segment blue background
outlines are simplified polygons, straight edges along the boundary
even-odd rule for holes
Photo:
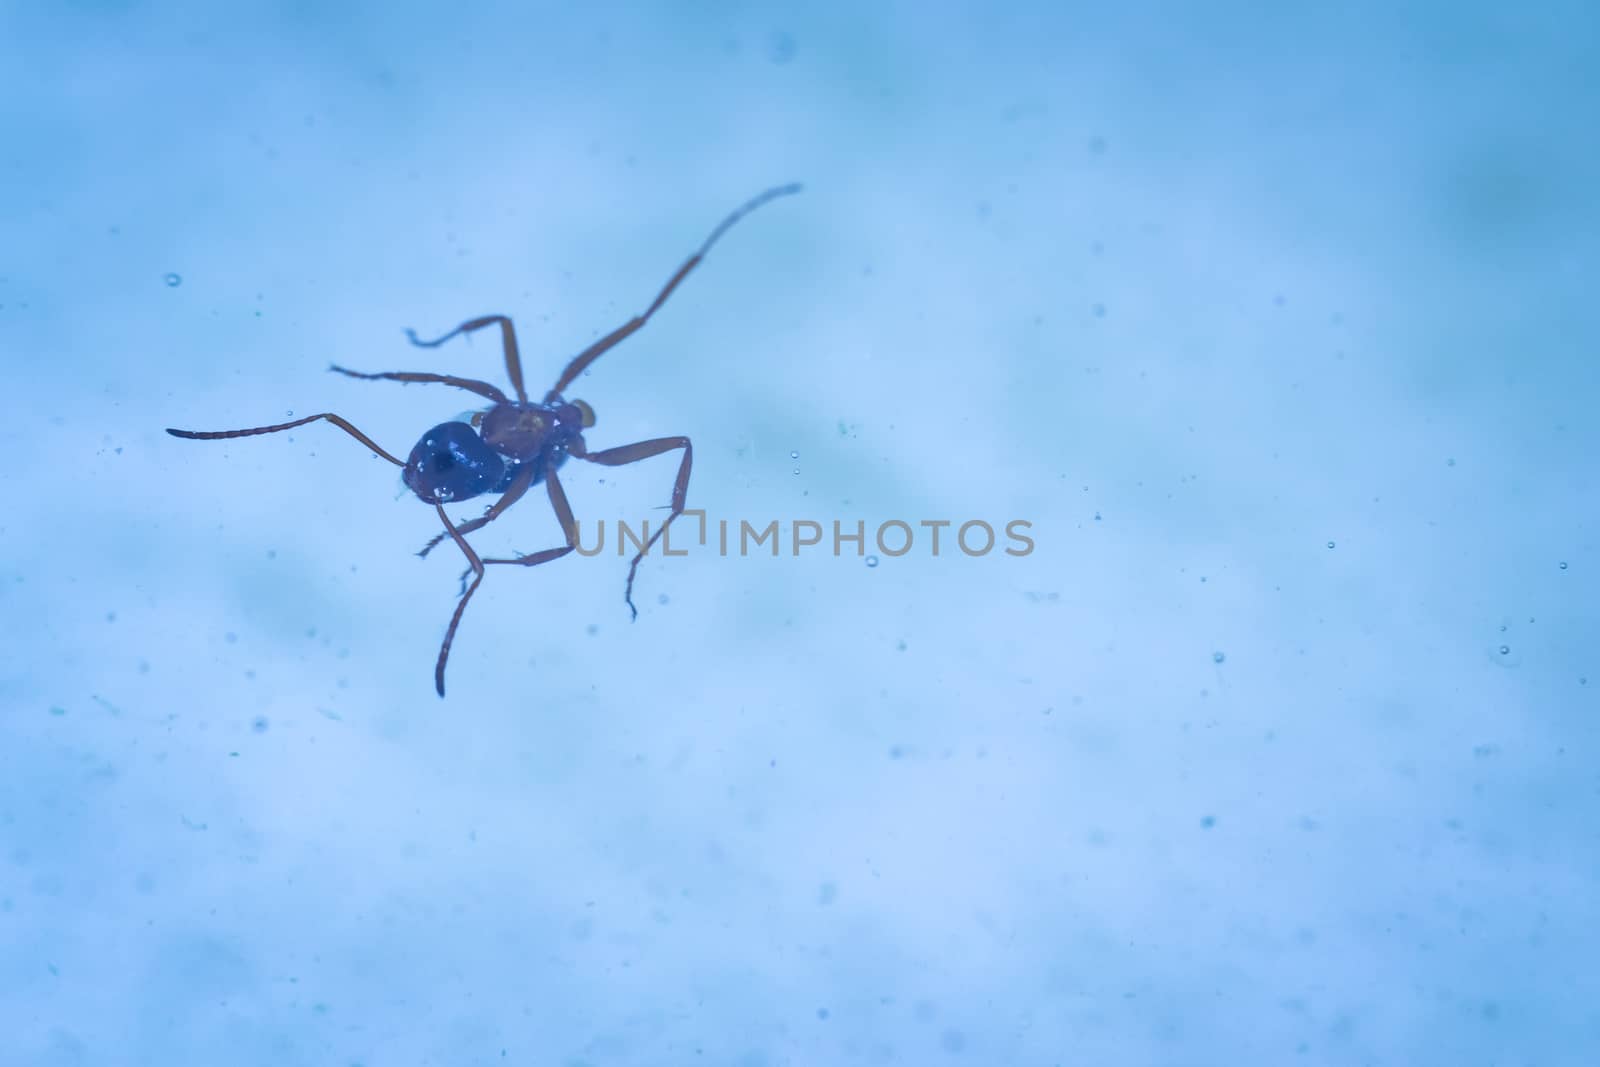
[[[8,1064],[1203,1064],[1288,1063],[1589,1064],[1600,1061],[1600,773],[1596,457],[1600,18],[1588,4],[642,5],[12,3],[0,7],[0,347],[6,504],[0,534],[0,1062]],[[656,318],[571,390],[598,409],[593,448],[684,432],[697,446],[690,504],[732,518],[1031,520],[1031,556],[690,558],[646,561],[630,626],[615,555],[490,573],[459,634],[445,702],[431,692],[431,666],[458,588],[459,555],[413,556],[438,525],[384,464],[327,424],[234,443],[175,441],[162,428],[228,429],[335,410],[397,452],[475,399],[447,388],[344,380],[326,365],[504,377],[490,336],[422,353],[404,341],[492,311],[514,316],[535,390],[583,345],[636,312],[721,216],[763,187],[808,183],[739,224]],[[582,517],[659,518],[675,467],[665,458],[619,472],[568,464],[567,488]],[[498,554],[559,543],[549,506],[535,496],[474,539]]]

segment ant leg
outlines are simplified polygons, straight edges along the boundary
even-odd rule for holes
[[[328,420],[367,446],[377,455],[400,467],[404,467],[404,463],[380,447],[370,438],[340,416],[330,413],[321,413],[285,423],[237,430],[213,432],[200,432],[167,428],[166,432],[173,436],[186,439],[208,440],[237,438],[278,432],[301,426],[320,419]]]
[[[368,380],[393,380],[405,383],[439,383],[466,389],[500,404],[507,403],[508,399],[498,388],[489,383],[452,376],[419,372],[398,372],[366,373],[353,371],[337,365],[330,365],[330,370],[353,378]]]
[[[455,633],[468,601],[483,579],[487,564],[511,564],[531,567],[557,559],[573,551],[578,545],[578,531],[569,503],[557,476],[554,457],[547,464],[545,475],[551,502],[563,529],[567,541],[565,545],[512,559],[481,559],[461,534],[467,530],[466,524],[458,528],[450,522],[441,504],[435,506],[448,534],[462,550],[475,577],[464,590],[447,630],[436,667],[436,687],[440,696],[444,696],[443,679],[445,665]]]
[[[671,277],[652,303],[642,315],[638,315],[585,349],[569,363],[559,379],[546,396],[546,403],[554,401],[597,358],[643,326],[664,303],[679,284],[701,261],[720,237],[744,216],[771,200],[800,192],[802,186],[796,183],[767,190],[733,212],[718,225],[700,247]]]
[[[535,476],[536,468],[534,464],[525,464],[516,474],[507,490],[493,505],[488,508],[483,516],[461,523],[457,528],[461,534],[467,534],[481,528],[495,519],[523,496],[531,486]],[[448,531],[435,536],[417,553],[419,557],[426,558],[429,552],[449,536]]]
[[[406,333],[413,345],[430,348],[437,347],[459,334],[468,334],[497,322],[501,327],[503,348],[509,379],[520,402],[527,403],[527,397],[524,387],[519,350],[511,319],[502,315],[490,315],[468,321],[446,334],[432,341],[421,341],[413,330],[407,329]]]
[[[625,590],[625,599],[635,620],[638,615],[631,594],[638,565],[656,541],[664,535],[669,524],[684,511],[692,461],[692,446],[689,438],[680,436],[650,440],[591,453],[581,450],[582,446],[572,449],[571,453],[581,459],[608,466],[620,466],[637,462],[679,448],[683,449],[683,455],[673,488],[670,514],[657,530],[647,540],[644,546],[631,562]]]
[[[462,593],[449,623],[436,664],[435,677],[437,694],[442,698],[444,694],[444,672],[449,652],[458,626],[469,600],[483,579],[485,571],[482,560],[451,523],[442,506],[436,503],[436,509],[448,535],[453,539],[466,557],[475,576],[472,582]]]
[[[550,502],[563,531],[566,541],[565,545],[510,559],[492,558],[483,560],[484,564],[535,566],[558,559],[574,550],[578,544],[578,532],[576,522],[569,503],[556,471],[555,458],[551,457],[547,462],[545,476]]]

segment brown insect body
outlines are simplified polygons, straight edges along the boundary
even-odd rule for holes
[[[594,412],[587,404],[579,401],[536,404],[514,402],[496,405],[484,415],[480,431],[485,443],[514,462],[530,462],[547,449],[563,449],[581,434],[582,430],[594,425]]]
[[[436,340],[424,341],[408,330],[412,344],[433,349],[456,336],[498,325],[513,398],[489,382],[429,372],[361,373],[334,365],[331,370],[357,379],[443,384],[470,391],[490,401],[492,405],[469,420],[441,423],[426,432],[403,462],[337,414],[321,413],[278,424],[228,431],[207,432],[167,429],[168,434],[185,439],[228,439],[280,432],[321,420],[329,421],[402,470],[402,480],[419,499],[433,507],[445,529],[418,552],[423,557],[448,537],[466,557],[473,580],[463,591],[448,626],[435,667],[436,690],[443,697],[445,664],[460,620],[488,565],[536,566],[564,556],[577,548],[577,524],[556,471],[571,457],[603,466],[624,466],[673,451],[682,451],[668,514],[631,561],[624,599],[636,619],[631,593],[638,564],[675,518],[684,512],[693,448],[685,436],[662,437],[590,452],[581,432],[595,425],[595,411],[580,400],[566,401],[561,394],[601,355],[643,326],[725,232],[745,215],[774,198],[799,192],[798,184],[773,188],[754,198],[723,220],[693,255],[671,277],[648,308],[575,355],[541,402],[530,401],[525,388],[519,349],[511,320],[502,314],[471,319]],[[562,545],[510,558],[482,558],[463,536],[490,523],[542,481],[566,540]],[[500,494],[482,516],[457,523],[450,520],[443,507],[487,493]]]
[[[457,503],[485,493],[507,491],[523,465],[532,465],[530,487],[539,483],[550,460],[559,468],[576,445],[582,451],[581,431],[594,425],[594,411],[582,401],[537,403],[509,401],[474,415],[470,422],[454,421],[441,424],[424,433],[409,455],[401,477],[419,499],[428,504]]]

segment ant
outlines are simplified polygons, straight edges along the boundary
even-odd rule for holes
[[[415,347],[435,348],[457,336],[498,325],[514,400],[489,382],[441,374],[417,372],[360,373],[333,364],[329,370],[357,379],[444,384],[467,390],[491,401],[491,406],[463,421],[446,421],[425,432],[404,462],[395,457],[338,414],[322,413],[279,424],[230,431],[200,432],[168,428],[166,432],[178,438],[206,440],[237,438],[284,431],[319,420],[329,421],[402,470],[402,482],[422,501],[433,506],[444,527],[417,555],[424,557],[448,536],[468,559],[463,590],[451,618],[435,666],[435,686],[442,699],[447,658],[466,606],[482,581],[488,565],[537,566],[565,556],[578,546],[578,527],[556,471],[571,457],[606,466],[623,466],[676,450],[682,451],[667,518],[631,560],[624,596],[634,619],[638,618],[631,593],[639,562],[684,509],[692,459],[691,441],[685,436],[663,437],[591,452],[581,433],[595,424],[595,411],[582,400],[566,400],[562,394],[596,359],[644,326],[723,234],[746,215],[775,198],[800,192],[799,183],[768,189],[723,219],[695,253],[673,274],[648,308],[574,356],[540,403],[530,401],[524,385],[518,345],[510,318],[493,314],[468,321],[435,340],[423,341],[409,328],[406,335]],[[516,558],[481,558],[464,536],[492,522],[543,480],[566,543]],[[443,506],[486,494],[500,494],[482,516],[455,525]]]

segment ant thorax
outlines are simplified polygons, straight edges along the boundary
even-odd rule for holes
[[[544,403],[512,402],[498,404],[488,410],[481,419],[480,428],[485,443],[506,458],[515,462],[530,462],[555,449],[564,449],[574,441],[585,427],[593,425],[593,412],[586,404],[557,401]]]

